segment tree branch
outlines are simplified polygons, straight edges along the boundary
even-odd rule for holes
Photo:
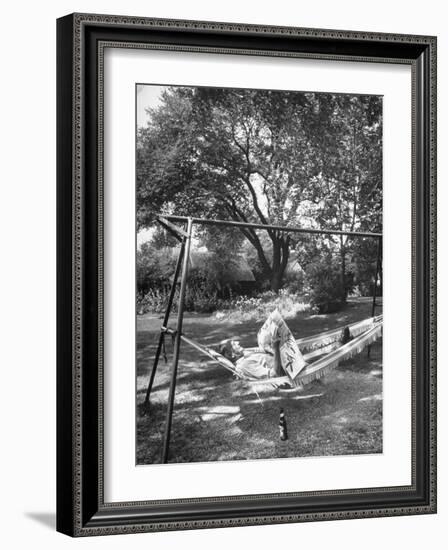
[[[246,143],[247,148],[240,144],[234,133],[234,129],[232,126],[232,137],[235,144],[240,150],[243,154],[246,160],[247,168],[247,175],[245,176],[241,174],[242,179],[247,186],[251,195],[254,208],[262,223],[264,224],[268,224],[266,219],[259,206],[259,205],[255,190],[250,180],[250,175],[257,172],[252,170],[252,165],[250,159],[250,155],[249,136],[247,132]]]

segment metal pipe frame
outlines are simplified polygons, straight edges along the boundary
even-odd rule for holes
[[[382,238],[382,233],[346,231],[338,230],[325,230],[306,228],[290,227],[286,226],[263,224],[235,221],[214,220],[202,218],[188,218],[184,216],[170,215],[165,215],[163,219],[173,222],[185,222],[190,219],[192,224],[226,226],[279,231],[280,232],[314,234],[337,235],[370,238]]]
[[[183,240],[181,239],[187,237],[187,233],[182,229],[172,223],[162,216],[157,216],[157,220],[162,226],[179,240]]]
[[[381,263],[382,243],[382,239],[379,239],[377,245],[377,256],[376,263],[375,280],[373,292],[373,296],[371,313],[371,317],[375,316],[376,305],[377,291],[377,287],[380,268]],[[367,351],[367,357],[370,357],[371,347],[369,344]]]
[[[373,300],[372,305],[371,316],[374,317],[375,315],[376,304],[377,292],[377,287],[378,281],[381,262],[382,242],[382,240],[378,240],[377,251],[376,267],[375,278],[375,282],[373,292]]]
[[[176,265],[171,288],[168,302],[161,328],[160,334],[153,365],[151,372],[144,403],[145,409],[147,409],[149,405],[149,401],[156,372],[164,342],[166,330],[170,315],[176,289],[185,248],[185,238],[182,243]]]
[[[162,452],[161,463],[167,463],[169,458],[169,451],[177,375],[181,341],[189,343],[182,333],[184,311],[192,233],[194,224],[250,228],[255,229],[272,230],[281,232],[326,235],[339,235],[364,238],[374,238],[378,239],[377,263],[374,293],[372,307],[372,316],[374,316],[376,305],[376,288],[378,277],[381,252],[382,233],[344,231],[336,230],[322,230],[233,221],[213,220],[180,216],[166,216],[158,218],[159,223],[176,236],[182,235],[182,247],[177,262],[168,304],[165,313],[155,357],[145,398],[145,405],[148,406],[155,375],[166,332],[174,335],[174,346],[171,375],[167,408],[167,413]],[[175,292],[181,264],[182,271],[176,331],[167,328]],[[169,222],[178,222],[187,223],[186,233]]]
[[[185,301],[185,296],[187,284],[191,239],[193,223],[191,218],[187,218],[187,235],[184,242],[185,246],[185,250],[182,265],[181,287],[180,288],[178,312],[177,323],[175,335],[170,385],[168,398],[167,413],[162,453],[162,463],[167,463],[169,456],[169,450],[173,412],[176,384],[178,364],[179,360]]]

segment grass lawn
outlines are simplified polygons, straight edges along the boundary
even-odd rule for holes
[[[372,346],[369,359],[366,351],[345,362],[321,380],[311,383],[302,390],[274,390],[263,386],[257,387],[260,400],[249,383],[234,379],[230,373],[182,343],[178,372],[170,449],[170,462],[198,462],[226,460],[377,453],[382,453],[382,339]],[[150,413],[146,415],[137,414],[137,464],[148,464],[160,462],[171,367],[172,340],[167,337],[168,364],[161,357],[152,392]],[[216,320],[213,315],[186,314],[184,321],[184,334],[205,344],[211,344],[232,336],[238,338],[245,347],[256,345],[256,334],[262,323],[253,321],[237,324]],[[370,316],[371,301],[366,299],[357,299],[349,302],[341,313],[323,315],[301,314],[286,322],[296,337],[304,337],[350,323]],[[161,316],[147,314],[137,317],[137,406],[143,402],[161,325]],[[285,411],[289,440],[280,441],[278,425],[280,407]]]

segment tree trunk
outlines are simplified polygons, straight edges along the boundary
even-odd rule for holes
[[[254,247],[257,253],[262,268],[267,277],[270,281],[272,290],[277,294],[281,288],[284,274],[288,263],[289,255],[290,236],[283,237],[276,232],[270,232],[270,236],[272,241],[273,246],[272,263],[269,262],[261,243],[255,231],[246,229],[241,229],[244,235]]]
[[[272,271],[271,280],[271,290],[277,294],[278,294],[282,284],[282,276],[280,272],[280,266],[278,266],[278,269]]]
[[[280,237],[273,240],[273,256],[271,272],[271,288],[277,295],[282,286],[284,274],[288,263],[289,255],[289,247],[290,239],[289,236],[285,238]]]

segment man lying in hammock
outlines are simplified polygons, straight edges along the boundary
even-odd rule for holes
[[[258,348],[244,349],[236,339],[229,339],[222,343],[219,350],[222,355],[234,363],[237,371],[242,377],[254,379],[272,378],[288,376],[292,381],[306,365],[305,361],[293,335],[278,311],[276,309],[268,318],[257,334]]]

